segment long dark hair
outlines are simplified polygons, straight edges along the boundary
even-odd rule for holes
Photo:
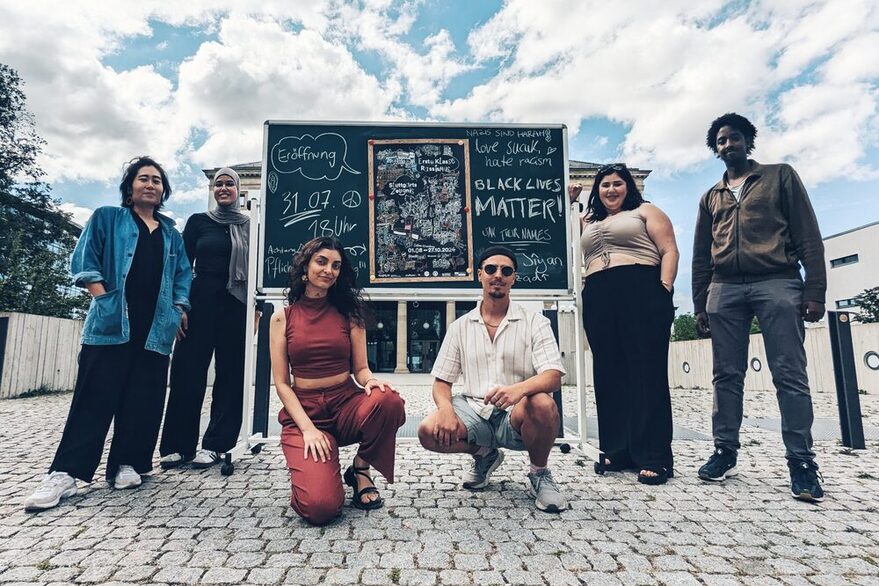
[[[334,250],[340,253],[341,261],[341,266],[338,278],[329,289],[327,297],[329,301],[345,318],[359,326],[365,327],[369,314],[362,291],[356,284],[356,275],[346,252],[340,241],[334,237],[318,237],[305,243],[299,251],[295,253],[289,271],[289,288],[286,293],[287,300],[291,305],[305,295],[306,282],[302,278],[307,275],[308,266],[314,254],[323,249]]]
[[[627,190],[627,194],[621,207],[622,210],[632,210],[637,208],[645,201],[632,176],[625,164],[620,163],[602,166],[597,173],[591,190],[586,209],[586,220],[590,223],[604,220],[608,215],[608,211],[599,198],[599,187],[602,180],[612,174],[617,174],[624,180]]]
[[[161,209],[172,193],[172,189],[165,171],[162,166],[149,156],[142,156],[140,157],[135,157],[126,164],[123,176],[119,186],[122,207],[131,207],[132,205],[130,198],[132,194],[132,188],[134,180],[137,176],[141,168],[148,166],[154,166],[159,172],[162,180],[163,188],[163,193],[161,203],[154,209],[157,211]]]

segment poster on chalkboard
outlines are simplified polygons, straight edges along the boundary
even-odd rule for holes
[[[471,281],[473,273],[472,226],[470,211],[470,179],[469,146],[467,139],[411,139],[369,140],[369,235],[370,283],[401,283]]]
[[[479,292],[475,262],[483,248],[500,243],[512,249],[519,259],[514,294],[541,298],[574,296],[570,209],[566,193],[567,171],[566,131],[564,125],[508,124],[380,123],[267,121],[265,125],[256,288],[261,292],[281,293],[289,284],[289,268],[294,254],[309,240],[320,235],[339,238],[352,264],[357,284],[374,299],[408,295],[442,298],[478,298]]]

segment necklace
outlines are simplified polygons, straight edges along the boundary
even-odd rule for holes
[[[747,179],[747,175],[740,179],[734,184],[731,180],[727,179],[727,186],[731,188],[737,187],[743,184],[746,179]]]
[[[497,328],[500,324],[500,322],[497,324],[492,324],[485,320],[484,321],[485,325],[486,325],[493,328]]]

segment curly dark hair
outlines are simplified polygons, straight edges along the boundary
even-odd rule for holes
[[[745,138],[747,145],[746,154],[750,155],[755,145],[755,139],[757,135],[757,129],[748,119],[735,113],[726,113],[713,121],[706,135],[706,144],[710,150],[716,154],[718,153],[716,142],[718,133],[721,128],[725,126],[729,126],[741,132]]]
[[[602,180],[612,174],[618,174],[625,182],[627,189],[627,194],[620,209],[625,210],[637,209],[645,201],[632,176],[625,164],[620,163],[601,166],[596,175],[588,200],[586,208],[586,221],[590,223],[602,221],[609,215],[599,196],[599,187]]]
[[[122,207],[131,207],[131,203],[129,200],[132,194],[132,187],[135,179],[142,168],[148,166],[154,166],[159,172],[162,180],[163,188],[162,202],[155,208],[156,212],[162,208],[171,195],[172,191],[167,175],[162,166],[149,156],[141,156],[131,159],[124,167],[124,171],[122,179],[119,186]]]
[[[370,314],[361,289],[356,284],[356,274],[345,250],[341,242],[336,237],[318,237],[303,244],[301,248],[294,256],[289,271],[289,289],[285,292],[288,303],[292,304],[305,295],[306,284],[302,277],[307,275],[308,266],[314,254],[323,249],[339,251],[341,259],[341,266],[338,278],[329,289],[327,296],[330,303],[348,320],[361,327],[366,327]]]

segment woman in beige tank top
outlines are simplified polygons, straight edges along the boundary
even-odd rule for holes
[[[585,274],[583,301],[584,326],[593,356],[594,383],[599,423],[599,442],[606,459],[595,466],[598,473],[631,469],[638,471],[638,481],[647,484],[662,484],[673,476],[672,433],[672,416],[667,374],[667,363],[671,324],[674,316],[672,294],[679,256],[672,225],[666,214],[657,207],[644,201],[629,170],[621,163],[599,168],[581,221]],[[568,190],[573,204],[582,192],[582,185],[573,185]]]

